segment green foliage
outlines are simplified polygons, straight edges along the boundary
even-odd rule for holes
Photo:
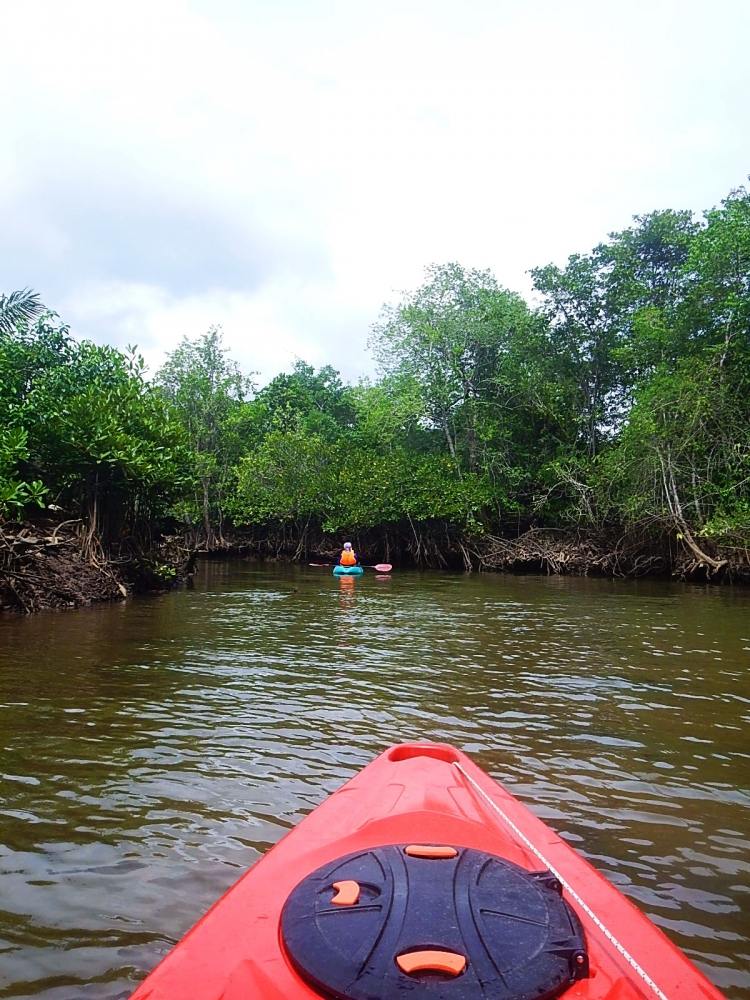
[[[237,520],[259,524],[285,520],[300,527],[314,520],[330,533],[382,527],[410,519],[416,522],[439,520],[479,528],[479,516],[488,499],[487,485],[472,474],[457,480],[450,456],[438,454],[418,454],[399,447],[383,455],[343,441],[331,442],[298,429],[291,431],[271,431],[261,446],[241,461],[238,471],[238,488],[232,514]]]
[[[325,366],[316,373],[313,367],[300,360],[295,363],[291,373],[277,375],[249,404],[243,417],[243,427],[250,441],[260,441],[268,433],[302,428],[309,434],[334,438],[353,421],[352,391],[343,385],[339,373],[329,366]]]
[[[19,427],[6,427],[0,430],[0,516],[14,515],[28,505],[42,506],[47,490],[40,480],[25,482],[16,478],[19,463],[26,459],[28,455],[26,430]]]
[[[384,385],[406,392],[413,423],[433,432],[427,447],[447,451],[453,462],[452,476],[459,481],[470,475],[483,484],[482,491],[490,508],[500,517],[517,511],[519,495],[530,494],[539,469],[555,455],[566,433],[565,423],[572,404],[572,387],[560,378],[560,363],[565,364],[539,317],[532,313],[520,297],[499,287],[488,272],[464,271],[457,263],[429,269],[426,284],[396,306],[385,309],[375,329],[374,348],[387,377]],[[464,517],[475,518],[474,504],[467,494]]]
[[[3,428],[4,507],[20,511],[27,503],[39,503],[51,494],[58,505],[77,509],[90,519],[92,530],[105,539],[162,514],[184,480],[187,457],[180,428],[174,414],[160,393],[145,381],[142,360],[110,348],[73,340],[64,326],[48,313],[33,326],[0,337],[0,418]],[[9,477],[9,467],[15,466],[15,480]]]
[[[288,430],[272,430],[257,448],[242,459],[238,467],[236,496],[232,509],[233,516],[245,522],[256,523],[278,520],[298,523],[322,513],[331,502],[334,481],[335,447],[321,437],[299,428]]]
[[[621,522],[635,521],[646,518],[657,518],[681,531],[686,523],[695,535],[719,537],[722,528],[728,533],[750,532],[750,522],[747,518],[750,476],[750,410],[746,399],[750,383],[725,378],[715,356],[700,362],[684,361],[673,371],[660,370],[640,393],[616,448],[605,455],[599,472],[600,486],[606,486],[609,500]]]
[[[632,407],[616,446],[604,461],[599,475],[617,516],[626,521],[651,517],[660,519],[683,533],[712,538],[750,537],[750,216],[750,199],[745,191],[734,192],[720,209],[707,213],[705,227],[696,233],[682,262],[679,297],[660,308],[640,311],[636,333],[649,336],[647,342],[671,345],[660,357],[652,351],[648,376],[642,374],[634,390]]]
[[[177,571],[175,567],[167,564],[158,564],[154,567],[154,571],[157,576],[166,583],[172,582],[176,579]]]
[[[25,328],[30,322],[41,314],[43,308],[38,294],[29,289],[25,289],[5,294],[0,294],[0,335],[9,335],[21,328]]]
[[[173,509],[176,514],[189,523],[201,523],[206,544],[210,546],[221,534],[228,494],[234,487],[233,467],[242,454],[241,431],[244,398],[252,389],[251,380],[241,374],[235,362],[228,358],[219,328],[213,327],[204,335],[192,341],[186,338],[168,358],[157,376],[156,382],[176,413],[192,452],[190,485]]]

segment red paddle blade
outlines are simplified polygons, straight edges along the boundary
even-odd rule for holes
[[[383,573],[389,573],[392,569],[392,564],[376,564],[373,568],[377,571]]]

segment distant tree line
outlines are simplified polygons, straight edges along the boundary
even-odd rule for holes
[[[207,548],[222,547],[243,531],[273,550],[298,557],[345,533],[421,563],[440,563],[451,552],[489,536],[511,537],[535,527],[617,538],[628,532],[659,545],[667,538],[710,571],[733,561],[748,566],[750,541],[750,195],[743,187],[698,220],[690,212],[662,211],[643,216],[587,253],[532,271],[536,306],[498,285],[492,274],[451,264],[429,267],[423,286],[384,308],[373,329],[372,346],[381,369],[378,379],[346,386],[335,369],[299,363],[258,391],[229,357],[217,329],[182,343],[150,381],[137,354],[80,341],[28,291],[0,296],[0,515],[7,522],[51,505],[82,519],[90,546],[107,546],[124,535],[144,536],[166,525],[179,526]]]

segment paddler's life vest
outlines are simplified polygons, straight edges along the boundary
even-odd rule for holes
[[[357,561],[355,552],[351,549],[344,549],[341,554],[340,559],[340,565],[345,566],[355,566]]]

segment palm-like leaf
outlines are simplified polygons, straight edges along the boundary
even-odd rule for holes
[[[39,294],[29,288],[9,293],[8,295],[0,294],[0,334],[7,334],[12,332],[20,326],[29,322],[43,312],[44,307],[40,300]]]

